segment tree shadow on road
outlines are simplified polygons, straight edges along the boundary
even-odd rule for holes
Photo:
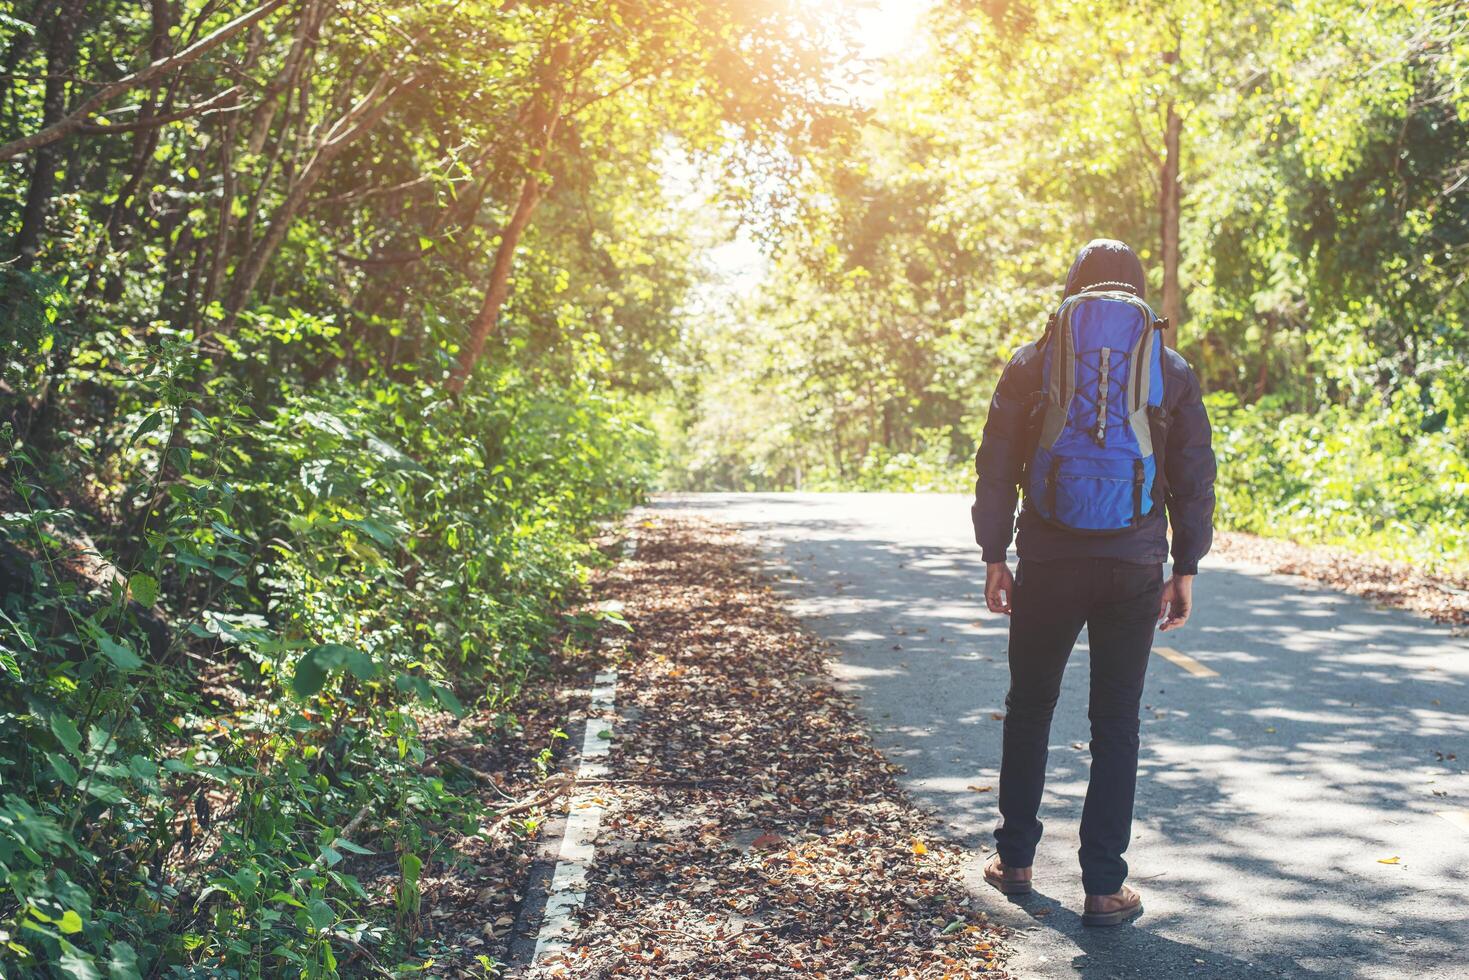
[[[1081,916],[1065,903],[1038,890],[1030,895],[1007,898],[1011,910],[993,915],[994,920],[1023,934],[1033,929],[1047,929],[1067,937],[1078,950],[1068,961],[1070,969],[1085,980],[1112,980],[1119,977],[1206,977],[1212,980],[1254,980],[1275,976],[1286,978],[1334,976],[1338,975],[1306,968],[1292,958],[1267,955],[1247,959],[1201,945],[1180,942],[1155,933],[1148,924],[1148,912],[1118,927],[1094,928],[1082,925]],[[1022,968],[1026,977],[1049,976],[1045,963],[1027,959]],[[1139,973],[1140,966],[1150,972]]]
[[[1469,782],[1462,763],[1469,740],[1469,643],[1424,620],[1292,579],[1208,564],[1197,583],[1198,608],[1187,629],[1159,639],[1219,672],[1217,677],[1195,677],[1157,656],[1150,665],[1143,718],[1136,831],[1129,859],[1152,910],[1137,927],[1086,931],[1065,907],[1028,920],[1077,957],[1070,969],[1084,976],[1174,976],[1145,969],[1165,962],[1180,975],[1223,976],[1273,970],[1284,976],[1468,975],[1469,925],[1459,912],[1469,892],[1469,837],[1436,813],[1469,806]],[[952,545],[875,536],[870,521],[825,513],[807,498],[801,508],[775,511],[755,498],[718,513],[767,542],[768,573],[809,626],[838,644],[841,654],[832,667],[841,687],[859,701],[879,748],[907,770],[903,783],[912,797],[941,818],[950,837],[977,850],[994,826],[1008,624],[981,608],[982,563],[960,533]],[[1076,881],[1076,826],[1089,768],[1086,690],[1089,674],[1084,635],[1070,664],[1053,731],[1045,804],[1047,875]],[[951,507],[946,499],[914,501],[913,507]],[[698,513],[699,503],[659,506]],[[956,506],[953,519],[962,528],[968,516]]]

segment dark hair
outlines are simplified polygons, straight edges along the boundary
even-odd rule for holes
[[[1129,289],[1140,298],[1146,298],[1146,280],[1140,260],[1130,247],[1120,241],[1112,239],[1094,239],[1079,251],[1067,275],[1064,296],[1070,296],[1084,290],[1101,286]]]

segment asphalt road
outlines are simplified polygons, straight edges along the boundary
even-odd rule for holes
[[[879,748],[906,769],[905,788],[975,852],[969,880],[987,912],[1019,930],[1011,969],[1022,978],[1200,977],[1469,978],[1469,642],[1423,619],[1245,566],[1207,559],[1195,586],[1197,610],[1187,627],[1158,639],[1216,675],[1198,676],[1155,652],[1148,671],[1130,883],[1144,893],[1146,913],[1132,925],[1106,931],[1081,928],[1077,825],[1089,767],[1085,633],[1070,663],[1054,723],[1035,895],[1014,904],[980,883],[979,871],[997,814],[994,790],[998,777],[1008,623],[982,607],[983,567],[971,535],[967,499],[956,495],[847,494],[665,495],[654,503],[660,513],[700,515],[739,526],[756,543],[807,625],[838,644],[837,682],[857,698]]]

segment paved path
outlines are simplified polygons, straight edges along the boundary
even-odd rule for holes
[[[842,650],[836,676],[859,702],[881,749],[906,768],[907,790],[977,851],[970,878],[992,915],[1021,929],[1012,970],[1021,978],[1198,977],[1469,978],[1469,642],[1416,617],[1243,566],[1207,560],[1195,587],[1198,609],[1188,627],[1159,640],[1218,674],[1199,676],[1154,655],[1144,698],[1141,767],[1130,881],[1145,893],[1147,912],[1133,927],[1088,931],[1080,927],[1077,823],[1088,773],[1085,633],[1068,670],[1053,732],[1036,895],[1014,906],[978,882],[979,844],[991,844],[996,794],[969,789],[997,783],[1006,665],[1006,622],[982,609],[983,568],[970,534],[967,499],[952,495],[845,494],[667,495],[655,504],[665,514],[700,514],[743,527],[777,569],[798,613]]]

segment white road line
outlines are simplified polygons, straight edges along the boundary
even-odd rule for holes
[[[1165,646],[1155,646],[1153,651],[1193,675],[1203,677],[1214,677],[1219,676],[1217,672],[1185,654],[1173,648]]]
[[[545,957],[565,954],[577,929],[574,913],[585,903],[588,883],[587,879],[595,854],[595,842],[607,803],[594,787],[574,793],[568,807],[568,814],[532,959],[533,966]],[[614,669],[597,673],[588,706],[583,742],[576,777],[579,782],[606,779],[609,771],[604,760],[610,750],[613,731],[617,674]],[[633,511],[625,541],[625,558],[630,559],[636,555],[638,540],[637,525],[638,511]]]
[[[581,790],[573,795],[538,937],[532,963],[539,962],[544,956],[564,953],[578,928],[572,914],[585,902],[588,875],[594,856],[595,844],[606,802],[595,788]],[[604,759],[610,750],[617,674],[614,670],[597,674],[588,709],[584,738],[577,774],[578,781],[606,779],[608,772]]]

